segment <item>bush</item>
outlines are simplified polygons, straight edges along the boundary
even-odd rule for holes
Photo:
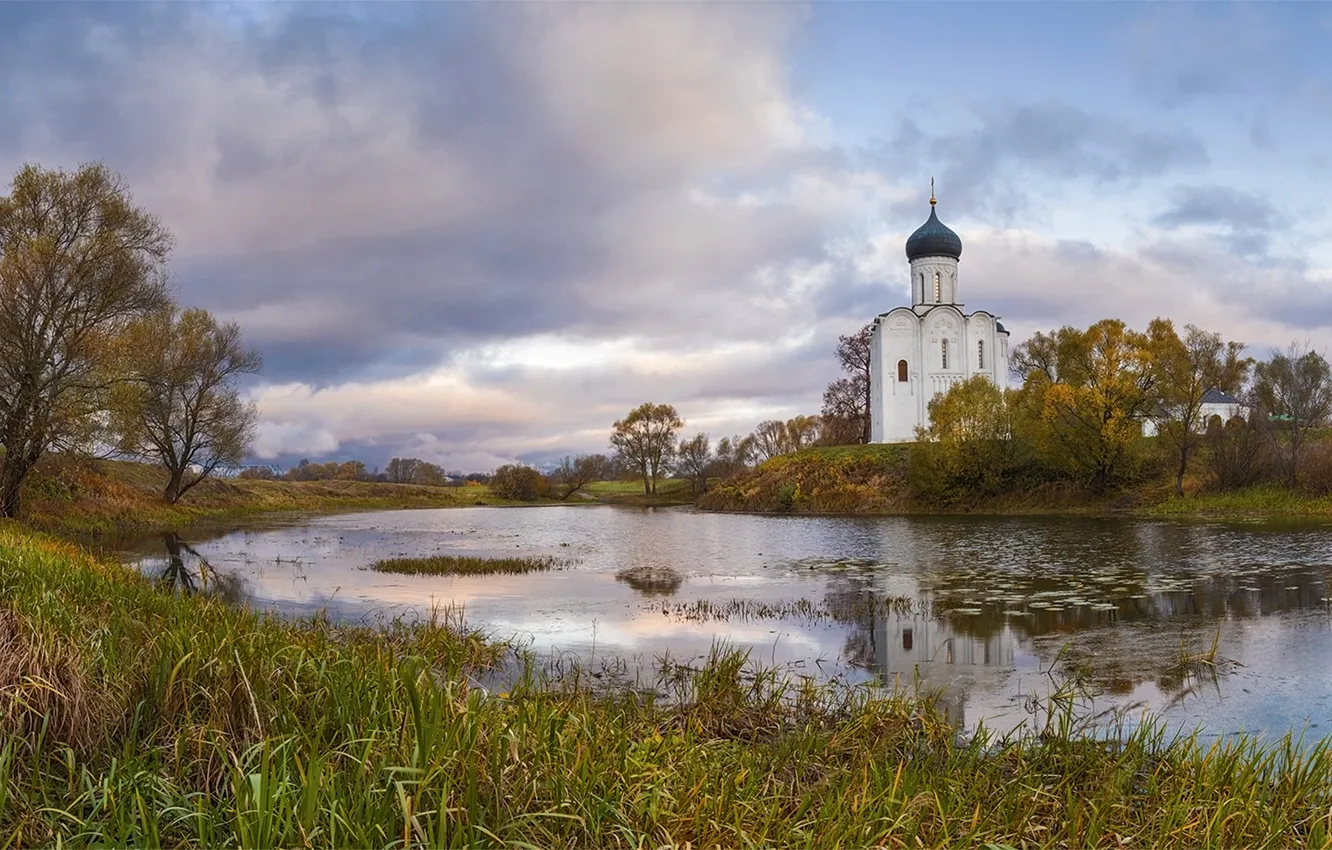
[[[491,479],[491,492],[499,498],[522,501],[534,501],[549,494],[549,481],[540,472],[530,467],[516,464],[503,465],[496,470]]]
[[[1314,495],[1321,496],[1332,495],[1332,443],[1325,438],[1315,442],[1311,440],[1304,451],[1298,472],[1298,482],[1301,488]]]
[[[1267,424],[1256,416],[1252,422],[1238,417],[1223,425],[1215,420],[1209,424],[1205,441],[1206,470],[1210,478],[1213,488],[1224,491],[1241,489],[1271,480],[1277,475],[1277,467]]]

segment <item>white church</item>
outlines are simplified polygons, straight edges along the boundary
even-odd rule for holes
[[[976,375],[984,375],[1001,387],[1006,386],[1009,372],[1009,334],[995,315],[981,309],[967,314],[960,299],[958,268],[963,246],[958,235],[939,220],[935,212],[936,200],[931,192],[929,219],[906,240],[906,254],[910,265],[912,306],[896,308],[875,317],[871,338],[871,442],[880,443],[915,441],[917,427],[929,427],[928,402],[938,394]]]

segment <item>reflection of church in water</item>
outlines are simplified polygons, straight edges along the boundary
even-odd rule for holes
[[[918,613],[904,616],[892,614],[875,618],[870,635],[874,656],[874,668],[885,687],[910,689],[917,680],[925,689],[948,688],[940,701],[948,721],[958,728],[964,727],[965,681],[984,668],[1013,669],[1016,639],[1011,629],[1003,628],[983,636],[972,636],[951,627],[946,620]]]

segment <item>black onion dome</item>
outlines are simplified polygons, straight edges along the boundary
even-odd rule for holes
[[[909,237],[906,243],[906,254],[909,262],[919,258],[933,256],[944,256],[959,260],[962,250],[962,244],[959,236],[939,220],[932,204],[930,215],[926,222]]]

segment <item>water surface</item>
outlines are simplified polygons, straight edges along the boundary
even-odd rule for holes
[[[1332,722],[1332,623],[1328,584],[1332,571],[1332,540],[1325,525],[1218,524],[1087,518],[770,517],[662,509],[572,506],[531,508],[472,508],[364,513],[255,525],[230,533],[146,539],[132,545],[130,557],[143,571],[189,581],[205,558],[225,593],[248,605],[298,617],[320,611],[353,622],[428,615],[433,606],[462,606],[467,622],[497,638],[521,640],[543,655],[631,669],[648,668],[664,652],[679,660],[698,658],[722,638],[796,674],[943,688],[948,709],[960,726],[1009,728],[1032,720],[1032,701],[1073,680],[1083,684],[1090,709],[1155,710],[1187,728],[1201,723],[1209,734],[1300,732],[1319,738]],[[376,559],[437,554],[554,555],[576,561],[570,569],[523,575],[438,577],[379,574],[365,568]],[[683,578],[677,588],[646,587],[616,579],[616,572],[635,567],[671,568]],[[1218,640],[1214,666],[1197,661]],[[877,604],[889,598],[908,597],[910,606]]]

